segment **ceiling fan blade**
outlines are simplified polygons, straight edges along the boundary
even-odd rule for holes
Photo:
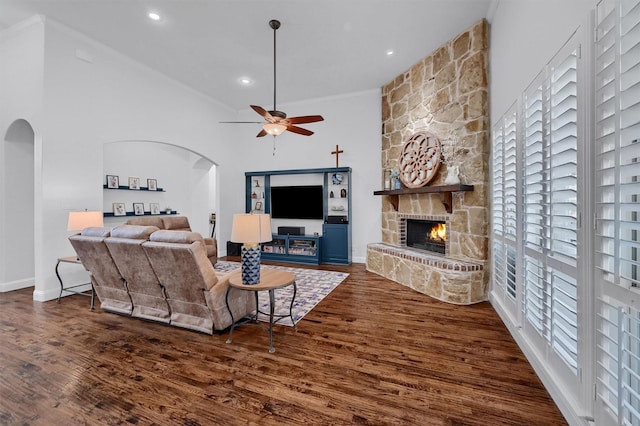
[[[321,121],[325,120],[324,119],[321,115],[312,115],[308,116],[304,116],[292,117],[287,119],[289,123],[294,124],[300,124],[311,123]]]
[[[290,131],[294,133],[300,134],[305,136],[309,136],[315,133],[311,131],[303,128],[292,125],[288,125],[286,129],[286,130]]]
[[[267,135],[268,133],[263,129],[255,136],[258,137],[262,137]]]
[[[269,121],[273,119],[272,115],[266,110],[263,108],[259,106],[255,105],[250,105],[251,108],[260,115]]]

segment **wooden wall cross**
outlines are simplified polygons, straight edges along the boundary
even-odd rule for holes
[[[336,147],[335,151],[331,152],[331,154],[336,156],[336,168],[340,167],[339,166],[339,154],[343,153],[344,152],[343,150],[339,150],[339,146],[337,144]]]

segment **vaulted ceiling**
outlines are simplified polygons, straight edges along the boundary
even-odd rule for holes
[[[491,0],[108,0],[0,0],[0,29],[9,27],[38,13],[74,29],[235,109],[244,109],[253,104],[271,107],[273,102],[273,31],[267,23],[272,19],[278,19],[283,24],[277,33],[277,80],[278,104],[368,90],[382,86],[447,41],[490,13]],[[154,21],[147,16],[150,11],[158,13],[161,19]],[[241,85],[238,80],[245,77],[252,81],[248,86]]]

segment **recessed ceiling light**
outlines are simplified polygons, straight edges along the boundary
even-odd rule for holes
[[[244,86],[249,86],[253,84],[253,80],[251,78],[247,77],[240,77],[238,80],[239,83]]]
[[[154,12],[150,12],[149,11],[148,16],[151,20],[158,21],[159,21],[161,17],[160,16],[158,13]]]
[[[394,54],[394,50],[393,49],[389,49],[386,51],[386,55],[388,56],[392,56]]]

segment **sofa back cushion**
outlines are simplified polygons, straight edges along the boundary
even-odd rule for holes
[[[154,226],[160,229],[164,229],[164,224],[162,218],[158,216],[143,216],[139,217],[134,217],[127,220],[126,224],[129,225],[152,226]]]
[[[88,228],[84,228],[81,232],[80,235],[84,236],[95,237],[105,237],[105,238],[110,236],[110,228],[102,227],[86,227]]]
[[[111,237],[116,238],[123,238],[134,239],[149,240],[151,234],[159,230],[159,228],[155,226],[133,225],[121,225],[111,230]]]
[[[127,283],[128,290],[134,305],[132,315],[148,319],[169,322],[170,310],[165,298],[164,291],[142,246],[153,232],[157,231],[158,227],[152,226],[122,225],[112,230],[112,236],[104,240],[115,263]]]
[[[184,281],[189,292],[195,288],[200,289],[209,289],[217,283],[217,279],[214,268],[208,258],[203,238],[200,234],[186,231],[174,231],[160,230],[151,234],[150,241],[144,244],[145,250],[161,282],[167,289],[167,295],[171,290],[163,280],[173,283],[174,287],[183,285],[179,281]],[[190,296],[178,296],[189,298]],[[200,299],[200,295],[196,297]]]
[[[130,291],[142,291],[161,296],[161,288],[158,280],[142,247],[142,243],[149,240],[149,236],[159,228],[153,226],[123,225],[113,229],[110,237],[104,240],[114,261],[127,283]]]
[[[166,216],[162,218],[164,225],[164,229],[169,230],[192,231],[187,217],[185,216]]]
[[[110,234],[109,228],[85,228],[81,234],[73,235],[69,239],[84,267],[89,271],[103,309],[127,314],[131,314],[132,306],[125,282],[106,245],[105,240]]]
[[[188,231],[166,230],[160,230],[153,233],[150,237],[150,241],[159,242],[171,243],[184,244],[190,244],[197,241],[204,243],[203,237],[199,233]]]
[[[122,277],[113,260],[104,242],[105,238],[110,236],[110,228],[105,228],[92,227],[83,229],[81,233],[68,237],[84,267],[92,274],[99,285],[115,286],[124,289],[124,283]]]

